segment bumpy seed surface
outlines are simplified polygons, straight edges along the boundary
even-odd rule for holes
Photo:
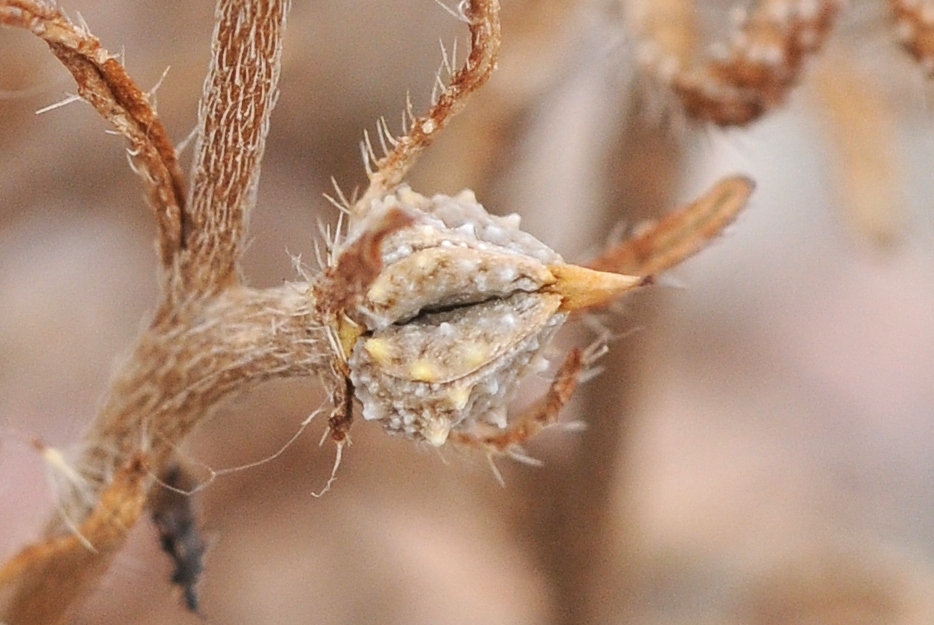
[[[389,210],[400,209],[413,216],[413,224],[387,236],[381,246],[382,269],[358,304],[345,314],[363,329],[351,348],[347,363],[357,399],[363,404],[363,418],[380,422],[389,432],[441,446],[453,428],[468,429],[477,424],[507,427],[506,408],[526,374],[548,367],[540,352],[568,317],[561,309],[562,297],[546,288],[557,281],[549,267],[564,263],[559,255],[520,228],[518,216],[500,217],[489,215],[470,192],[427,198],[401,186],[396,192],[375,202],[368,214],[347,236],[350,243]]]

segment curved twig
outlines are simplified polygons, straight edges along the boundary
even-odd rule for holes
[[[470,95],[486,83],[495,68],[501,40],[499,0],[470,0],[463,12],[470,29],[471,47],[463,67],[453,73],[448,84],[437,96],[429,110],[424,116],[415,117],[409,105],[406,112],[411,120],[406,135],[399,137],[389,137],[384,125],[380,132],[393,147],[382,158],[376,158],[368,141],[365,145],[365,154],[370,182],[367,190],[351,210],[355,219],[364,216],[372,200],[381,197],[402,182],[422,151],[430,145],[436,136],[465,105]]]
[[[26,29],[43,39],[75,79],[79,95],[90,104],[123,135],[129,144],[128,151],[133,160],[134,168],[143,180],[147,193],[147,198],[155,214],[157,224],[159,257],[164,271],[170,270],[175,254],[181,246],[185,207],[183,178],[172,142],[145,95],[128,75],[125,69],[100,43],[98,39],[72,23],[52,6],[33,0],[0,0],[0,24]]]
[[[245,391],[261,381],[277,378],[315,375],[329,362],[331,353],[325,330],[314,320],[314,304],[309,285],[287,284],[277,288],[258,290],[241,287],[231,288],[205,303],[177,311],[166,325],[151,328],[138,340],[133,352],[112,384],[101,411],[85,438],[89,447],[79,469],[93,488],[101,488],[117,468],[141,449],[146,449],[154,472],[161,471],[186,435],[231,393]]]
[[[0,590],[11,591],[9,601],[0,608],[0,620],[13,624],[59,622],[45,617],[45,605],[63,611],[83,594],[76,591],[63,599],[61,586],[88,588],[106,569],[110,559],[138,518],[143,503],[124,515],[129,490],[117,488],[124,468],[142,455],[146,460],[146,475],[162,473],[185,436],[231,394],[247,390],[263,380],[313,375],[324,370],[331,357],[326,333],[311,318],[314,303],[307,285],[292,284],[265,290],[232,288],[207,301],[196,300],[141,336],[132,354],[120,369],[101,410],[85,437],[86,451],[77,469],[84,478],[79,498],[70,497],[58,502],[78,527],[79,535],[74,535],[59,521],[48,528],[46,540],[24,550],[21,555],[0,571]],[[98,533],[95,519],[116,519]],[[54,584],[41,575],[47,571],[62,572]],[[149,489],[148,478],[134,497],[145,499]],[[89,542],[96,551],[86,549]]]
[[[22,623],[40,623],[50,625],[64,622],[77,601],[93,589],[93,583],[106,569],[113,557],[123,545],[129,530],[139,518],[144,507],[150,476],[144,456],[137,456],[118,469],[110,486],[103,492],[97,505],[78,529],[77,534],[67,534],[25,548],[0,568],[0,588],[14,590],[9,602],[4,608],[2,619],[14,625]]]

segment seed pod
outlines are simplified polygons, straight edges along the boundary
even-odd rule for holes
[[[467,430],[478,424],[507,427],[506,408],[525,375],[548,367],[542,351],[567,318],[571,308],[599,303],[640,282],[638,278],[601,273],[565,264],[558,254],[519,228],[519,216],[496,217],[488,214],[469,190],[454,197],[438,195],[427,199],[404,186],[373,204],[365,219],[349,233],[347,248],[383,220],[388,211],[403,211],[412,222],[382,238],[380,250],[382,267],[363,295],[344,313],[354,332],[339,331],[347,358],[347,367],[365,420],[379,421],[389,432],[441,446],[452,429]]]

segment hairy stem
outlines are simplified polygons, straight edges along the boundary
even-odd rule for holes
[[[193,300],[157,321],[141,337],[114,380],[101,411],[84,438],[85,453],[78,467],[83,480],[81,487],[65,493],[59,507],[63,516],[47,528],[47,540],[26,548],[0,572],[0,588],[8,599],[0,609],[0,623],[61,623],[69,611],[103,573],[141,513],[151,480],[127,482],[126,472],[144,459],[147,475],[162,473],[185,436],[226,398],[267,379],[313,375],[325,371],[331,354],[325,332],[315,321],[310,285],[302,283],[264,290],[233,287],[213,298]],[[69,579],[68,593],[49,579]],[[57,572],[69,573],[63,577],[47,577]]]
[[[162,469],[184,437],[226,397],[268,379],[312,375],[325,366],[330,353],[325,332],[312,318],[312,302],[307,284],[287,284],[278,288],[263,290],[235,287],[206,302],[197,302],[177,312],[173,318],[151,328],[140,338],[129,358],[112,384],[102,409],[85,438],[88,449],[80,467],[82,474],[98,489],[104,486],[116,470],[136,454],[144,451],[155,473]]]
[[[464,14],[470,28],[471,46],[468,56],[463,67],[454,72],[448,84],[438,95],[426,115],[417,118],[407,111],[411,119],[407,133],[398,138],[387,137],[393,148],[381,158],[376,159],[371,146],[367,144],[368,157],[367,164],[371,168],[370,160],[375,160],[375,170],[368,171],[370,183],[367,190],[353,208],[354,217],[359,218],[365,215],[372,200],[381,197],[401,183],[419,156],[432,142],[437,134],[447,126],[451,119],[465,107],[468,97],[485,84],[495,68],[501,40],[499,0],[470,0]]]
[[[243,247],[249,214],[255,203],[261,165],[271,114],[277,98],[282,42],[289,5],[289,0],[258,0],[251,2],[220,0],[216,9],[211,62],[199,110],[198,140],[191,183],[189,231],[183,232],[185,251],[181,259],[180,276],[183,290],[188,294],[215,292],[238,280],[237,265]]]
[[[106,570],[113,557],[125,543],[127,533],[140,516],[146,502],[146,493],[150,478],[144,458],[136,457],[118,471],[112,482],[101,494],[99,503],[92,514],[72,533],[52,538],[24,549],[0,569],[0,589],[14,589],[0,613],[1,621],[12,625],[31,624],[54,625],[65,621],[78,601],[92,590],[95,582]]]
[[[182,242],[182,225],[185,208],[184,185],[175,150],[165,129],[145,95],[128,75],[124,67],[93,36],[69,21],[55,7],[33,0],[0,0],[0,24],[29,30],[47,43],[51,50],[75,79],[79,95],[96,109],[129,143],[128,151],[133,167],[144,183],[148,201],[155,214],[158,232],[158,250],[163,269],[168,271]]]

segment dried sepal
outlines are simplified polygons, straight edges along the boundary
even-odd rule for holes
[[[465,447],[481,449],[491,456],[498,455],[508,455],[520,461],[525,458],[520,446],[544,429],[557,422],[560,413],[570,400],[576,390],[587,364],[584,350],[577,348],[570,352],[557,372],[545,396],[518,416],[508,427],[495,431],[457,431],[452,434],[451,441]]]
[[[354,417],[353,412],[354,408],[353,401],[354,389],[350,378],[347,374],[346,368],[342,367],[333,371],[342,377],[341,383],[335,385],[331,392],[331,398],[332,410],[328,420],[328,428],[327,432],[339,447],[349,442],[349,431],[353,423]],[[340,448],[333,468],[335,472],[340,462]],[[331,479],[327,484],[330,485]]]
[[[96,109],[101,116],[110,122],[129,144],[128,150],[134,170],[141,177],[147,192],[147,198],[154,212],[158,229],[158,253],[164,269],[169,271],[175,254],[181,246],[185,208],[184,184],[175,149],[165,129],[144,92],[136,85],[116,58],[101,46],[97,38],[71,22],[52,5],[32,0],[0,0],[0,24],[29,30],[47,43],[51,50],[75,79],[79,95]]]
[[[747,15],[745,11],[735,11],[736,29],[729,46],[714,58],[687,64],[672,56],[666,56],[662,47],[648,46],[649,53],[641,55],[649,73],[675,95],[688,118],[724,126],[746,125],[782,103],[797,79],[807,56],[819,50],[841,7],[841,0],[764,0]]]
[[[412,223],[414,219],[412,214],[397,208],[392,208],[384,212],[374,213],[368,221],[349,236],[333,263],[324,268],[322,275],[315,281],[315,298],[320,318],[332,317],[354,305],[363,297],[382,271],[383,265],[381,250],[384,239],[394,232]]]
[[[354,224],[345,245],[331,254],[333,267],[366,265],[380,270],[359,298],[340,298],[347,305],[336,319],[348,319],[358,330],[352,340],[341,345],[353,390],[363,405],[363,418],[380,422],[391,432],[441,445],[455,425],[468,426],[478,418],[506,423],[505,408],[526,368],[567,316],[560,311],[562,296],[539,291],[556,280],[547,266],[563,262],[558,254],[520,229],[517,216],[499,217],[489,215],[469,191],[454,197],[439,195],[428,199],[403,186],[369,206],[367,218]],[[315,287],[320,299],[345,272],[331,273],[328,267],[320,279],[328,288]],[[385,234],[385,225],[396,214],[406,215],[410,223]],[[379,247],[378,262],[357,260],[369,256],[375,242]]]
[[[415,116],[407,106],[408,127],[404,135],[392,138],[384,126],[381,135],[392,145],[391,149],[380,158],[376,158],[369,141],[365,145],[365,157],[370,168],[368,188],[351,210],[355,218],[363,217],[372,201],[380,198],[401,183],[419,156],[433,141],[440,131],[444,129],[453,117],[464,108],[470,95],[485,84],[495,68],[500,45],[500,11],[499,0],[469,0],[464,4],[463,17],[469,26],[471,45],[463,67],[453,72],[447,85],[437,93],[429,110],[424,116]]]
[[[555,281],[547,264],[563,262],[558,254],[520,229],[518,216],[497,217],[488,214],[469,190],[453,197],[438,195],[428,199],[403,185],[393,193],[371,203],[366,220],[355,225],[347,239],[353,243],[339,255],[334,265],[341,266],[347,253],[355,256],[356,241],[368,239],[381,230],[389,215],[401,210],[409,218],[410,225],[389,234],[382,243],[379,274],[375,276],[355,310],[348,313],[355,321],[369,328],[380,328],[416,316],[422,309],[448,307],[473,303],[519,291],[534,291]]]
[[[601,271],[575,265],[561,264],[549,266],[549,270],[555,277],[555,282],[545,289],[562,296],[562,310],[570,312],[579,311],[594,307],[602,306],[616,299],[625,293],[648,283],[648,277],[626,275]]]
[[[357,342],[349,362],[357,397],[363,405],[363,419],[379,421],[389,431],[417,440],[425,440],[436,446],[443,445],[453,428],[471,429],[480,422],[504,428],[507,423],[506,409],[517,389],[519,381],[532,371],[541,371],[544,363],[536,358],[568,316],[559,312],[561,301],[558,295],[517,293],[510,296],[447,311],[423,314],[404,324],[391,326]]]
[[[531,291],[556,281],[551,271],[539,262],[503,252],[491,251],[481,254],[470,248],[431,247],[419,250],[394,263],[389,271],[382,272],[367,291],[365,315],[379,326],[415,315],[424,308],[462,305],[478,298],[506,295],[517,290]],[[400,297],[410,283],[424,285],[419,290]]]
[[[930,76],[934,75],[934,6],[927,0],[890,0],[890,5],[893,13],[898,41],[906,51],[920,63],[925,72]]]
[[[93,588],[93,583],[109,564],[111,559],[123,545],[128,533],[142,513],[150,480],[147,460],[139,455],[117,471],[111,483],[101,494],[96,506],[78,528],[77,532],[54,537],[25,548],[0,569],[0,596],[7,596],[0,612],[5,622],[54,624],[64,622],[73,604]]]
[[[641,276],[653,276],[665,271],[682,262],[705,247],[727,227],[745,206],[754,187],[753,181],[740,175],[720,180],[710,191],[694,202],[670,214],[657,222],[646,225],[635,235],[588,264],[592,269]]]

